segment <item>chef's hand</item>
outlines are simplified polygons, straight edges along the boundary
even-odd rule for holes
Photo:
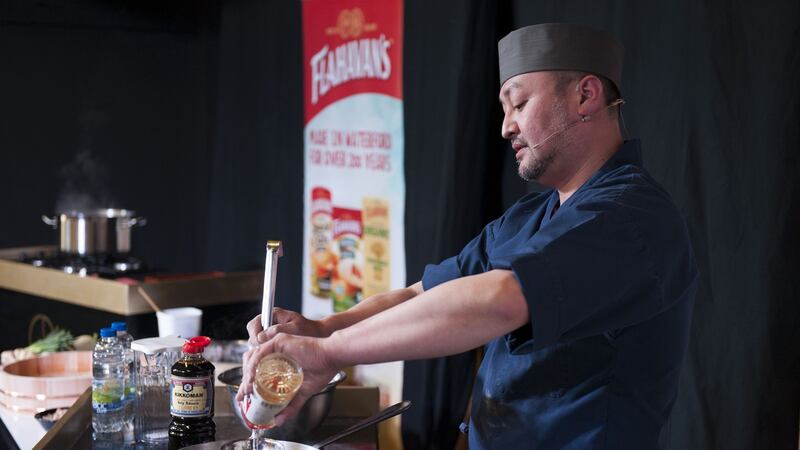
[[[255,378],[255,370],[260,360],[265,356],[272,353],[282,353],[289,356],[296,361],[303,371],[304,380],[299,391],[285,409],[275,417],[275,426],[280,426],[290,417],[296,414],[301,408],[308,398],[322,390],[331,380],[338,370],[324,350],[324,338],[306,337],[280,333],[258,347],[250,350],[245,354],[242,380],[237,396],[237,401],[242,401],[245,396],[252,393],[252,385]]]
[[[326,337],[331,334],[325,327],[322,321],[310,320],[296,312],[276,307],[273,308],[273,324],[264,331],[261,322],[261,314],[258,315],[247,324],[247,328],[249,336],[249,343],[254,346],[264,343],[279,333],[284,333],[303,336],[320,337]]]

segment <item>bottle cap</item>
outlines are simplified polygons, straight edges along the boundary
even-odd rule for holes
[[[127,326],[126,322],[114,322],[111,324],[111,328],[116,331],[127,331]]]
[[[112,328],[102,328],[100,331],[100,338],[116,337],[116,333],[118,332]]]
[[[182,351],[185,353],[202,353],[205,347],[211,343],[211,338],[204,336],[197,336],[188,340],[183,346]]]

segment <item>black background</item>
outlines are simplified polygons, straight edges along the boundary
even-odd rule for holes
[[[627,49],[623,78],[624,114],[629,135],[643,139],[645,166],[663,183],[687,218],[702,275],[694,316],[690,346],[670,427],[673,449],[780,449],[797,447],[800,369],[798,324],[798,163],[800,6],[796,1],[746,2],[679,0],[665,2],[579,1],[405,1],[404,72],[407,281],[418,280],[426,264],[449,256],[524,192],[533,188],[516,178],[511,151],[500,138],[496,43],[509,30],[527,24],[554,21],[580,22],[605,29],[620,37]],[[175,271],[236,270],[262,267],[264,240],[280,237],[286,245],[277,286],[279,305],[299,309],[302,244],[302,42],[299,1],[184,1],[0,0],[0,248],[55,243],[53,231],[40,222],[39,215],[53,213],[64,190],[88,188],[109,205],[134,209],[151,222],[134,233],[134,253],[155,266]],[[406,448],[452,449],[469,385],[469,355],[406,364],[405,396],[417,404],[403,418]],[[93,175],[70,180],[67,173],[81,154],[97,166]]]

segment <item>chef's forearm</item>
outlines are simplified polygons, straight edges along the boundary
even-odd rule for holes
[[[338,330],[346,328],[367,318],[393,307],[410,299],[417,295],[423,291],[421,282],[418,282],[411,286],[371,296],[350,309],[346,311],[329,316],[321,320],[327,336]]]
[[[428,290],[413,298],[346,328],[340,329],[324,340],[325,353],[338,366],[437,357],[460,353],[482,345],[497,337],[512,331],[529,321],[528,308],[518,282],[511,271],[495,270],[483,274],[457,279]]]

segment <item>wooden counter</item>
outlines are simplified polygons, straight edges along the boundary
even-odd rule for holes
[[[151,312],[153,311],[136,289],[141,285],[161,308],[188,306],[198,307],[231,303],[260,298],[263,284],[263,272],[257,271],[226,273],[199,274],[193,278],[142,283],[131,280],[124,282],[65,273],[56,269],[37,267],[18,261],[23,253],[31,254],[43,251],[54,251],[54,247],[28,247],[13,249],[0,250],[0,288],[126,316]]]

